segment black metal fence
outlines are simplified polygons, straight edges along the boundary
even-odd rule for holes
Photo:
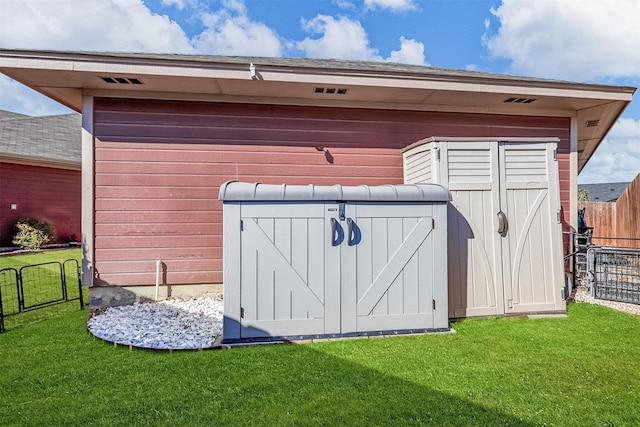
[[[586,285],[588,268],[587,256],[587,252],[591,244],[592,233],[591,229],[587,229],[584,233],[573,232],[563,232],[563,235],[568,236],[570,240],[570,244],[569,253],[565,255],[564,260],[570,264],[573,275],[571,282],[571,288],[582,285]],[[572,288],[567,290],[571,292]]]
[[[24,266],[19,268],[7,268],[0,270],[0,333],[5,332],[4,319],[8,316],[56,304],[75,300],[79,300],[80,309],[84,308],[81,279],[81,272],[79,262],[74,259],[69,259],[63,262],[51,262]]]
[[[595,298],[629,303],[640,304],[640,249],[602,247],[598,246],[591,246],[588,251],[588,281],[592,296]]]

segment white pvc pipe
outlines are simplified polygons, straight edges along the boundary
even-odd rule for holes
[[[156,262],[156,274],[155,293],[155,300],[158,301],[159,293],[160,273],[162,261],[159,258]]]

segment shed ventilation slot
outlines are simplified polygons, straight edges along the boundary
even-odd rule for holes
[[[101,79],[107,83],[114,84],[130,84],[139,85],[143,84],[142,81],[137,78],[127,77],[128,78],[122,77],[101,77]]]
[[[347,94],[348,90],[349,89],[343,88],[332,88],[314,87],[313,92],[316,93],[332,94],[343,95]]]
[[[599,122],[599,119],[595,119],[597,120],[587,120],[586,123],[586,127],[594,127],[598,126]]]
[[[528,104],[533,102],[537,100],[536,99],[530,98],[521,98],[511,97],[506,99],[502,102],[509,103],[513,103]]]

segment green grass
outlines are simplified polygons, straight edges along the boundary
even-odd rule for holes
[[[10,329],[44,320],[65,311],[77,311],[79,307],[79,301],[71,301],[18,313],[18,308],[15,272],[6,271],[0,274],[0,290],[2,297],[3,311],[6,317],[4,321],[5,329]],[[27,307],[36,305],[61,298],[60,273],[60,267],[54,263],[22,270],[25,287],[25,302]],[[80,265],[82,256],[81,249],[76,249],[52,250],[14,255],[0,255],[0,270],[12,268],[19,272],[25,266],[58,262],[62,263],[69,259],[75,259]],[[68,270],[67,278],[70,282],[66,290],[70,298],[77,298],[78,292],[77,285],[77,275],[74,263],[70,263],[65,266]],[[85,295],[85,303],[89,295]]]
[[[382,425],[485,426],[640,426],[640,318],[595,305],[572,304],[566,319],[501,319],[467,320],[455,324],[456,334],[450,334],[354,340],[300,345],[263,346],[199,352],[158,352],[116,347],[92,337],[86,331],[87,311],[67,313],[50,320],[12,330],[0,336],[0,426],[57,425],[100,426],[161,425],[365,426]]]
[[[19,269],[24,266],[29,265],[45,263],[57,261],[62,262],[70,258],[78,260],[80,263],[82,255],[80,248],[73,248],[71,249],[49,250],[37,252],[18,254],[20,255],[4,255],[0,256],[0,270],[7,268],[14,268]]]

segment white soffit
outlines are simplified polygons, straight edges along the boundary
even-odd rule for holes
[[[82,111],[82,94],[101,96],[123,96],[137,98],[177,99],[228,102],[254,102],[261,103],[462,112],[568,117],[576,117],[578,122],[579,170],[583,166],[632,98],[635,88],[578,83],[394,64],[346,61],[275,58],[250,58],[178,55],[130,54],[6,50],[0,48],[0,72],[77,111]],[[108,84],[103,78],[138,79],[142,84]],[[343,89],[340,95],[315,92],[319,88]],[[533,100],[526,103],[505,103],[508,98],[524,98]],[[250,74],[250,63],[255,64],[255,75]],[[593,126],[584,125],[589,120]]]

